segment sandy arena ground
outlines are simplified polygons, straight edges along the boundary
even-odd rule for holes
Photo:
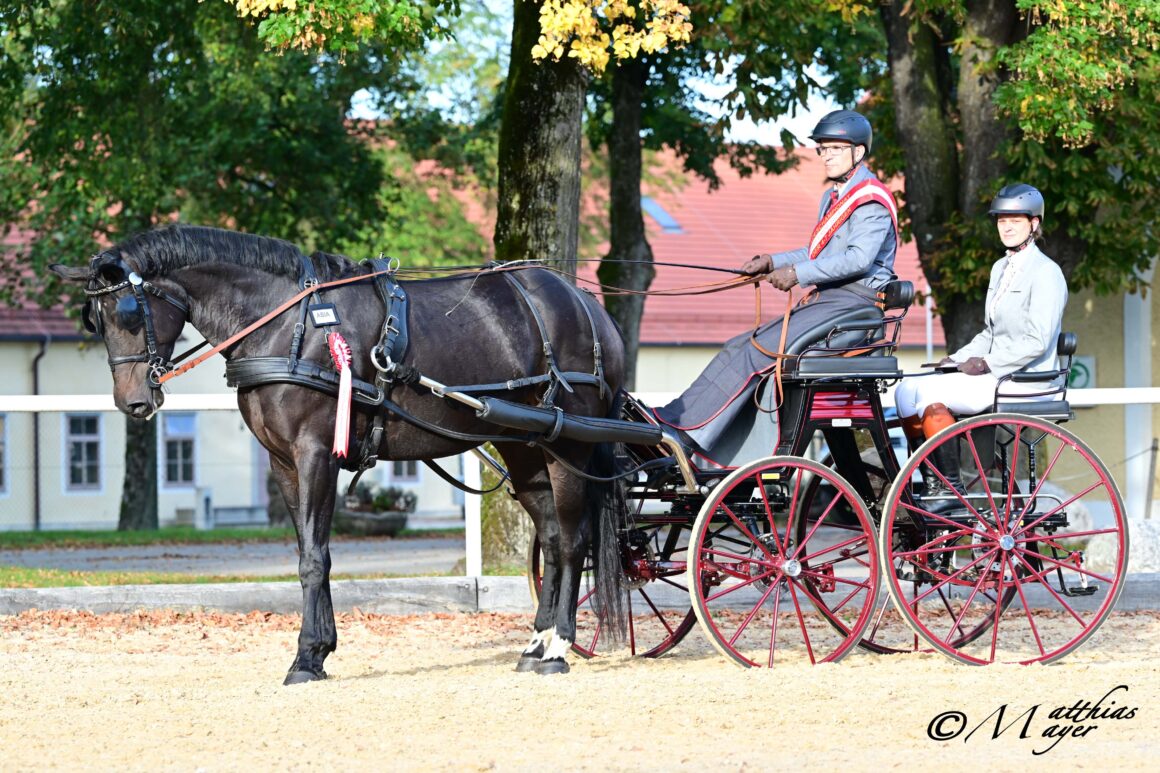
[[[34,612],[0,619],[0,770],[282,771],[289,770],[773,770],[821,768],[939,770],[1154,770],[1160,724],[1160,615],[1122,612],[1111,617],[1092,640],[1058,666],[968,668],[931,653],[883,657],[857,652],[838,664],[743,671],[716,655],[698,630],[671,654],[653,661],[618,655],[586,662],[572,656],[572,674],[550,677],[514,673],[513,666],[530,624],[530,614],[387,616],[344,614],[339,619],[339,650],[328,659],[329,681],[290,688],[280,686],[298,634],[296,616],[154,613],[97,616],[72,612]],[[1120,684],[1128,687],[1103,699],[1103,711],[1135,707],[1135,717],[1079,722],[1097,726],[1082,737],[1064,737],[1050,752],[1043,733],[1058,724],[1072,729],[1077,723],[1047,716],[1055,708],[1096,701]],[[963,711],[967,729],[951,741],[933,741],[926,735],[933,718],[946,711]],[[993,740],[994,712],[1005,705],[1009,730]],[[948,734],[963,723],[951,716],[937,727]]]

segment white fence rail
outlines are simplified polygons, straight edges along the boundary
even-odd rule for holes
[[[116,411],[111,394],[80,394],[76,395],[0,395],[0,413],[10,414],[23,413],[109,412]],[[1109,406],[1155,405],[1160,402],[1160,388],[1094,388],[1069,390],[1068,398],[1072,406],[1078,408]],[[481,528],[481,500],[479,496],[468,494],[464,500],[466,551],[466,575],[479,577],[482,573]],[[162,411],[237,411],[236,395],[229,393],[214,394],[168,394]],[[1141,457],[1136,461],[1148,469],[1148,474],[1129,475],[1127,502],[1141,502],[1147,515],[1151,505],[1153,480],[1155,473],[1156,444],[1153,440],[1152,448],[1128,457],[1124,461],[1132,461],[1132,456],[1139,457],[1151,449],[1151,459]],[[480,467],[474,456],[464,454],[465,483],[474,488],[480,488]],[[640,393],[639,397],[648,404],[656,405],[663,404],[674,397],[673,393]],[[1133,490],[1144,485],[1144,491]]]

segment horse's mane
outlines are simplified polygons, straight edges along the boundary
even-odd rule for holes
[[[163,275],[180,268],[210,263],[225,263],[297,279],[301,271],[302,252],[292,243],[277,238],[248,234],[205,226],[172,225],[141,233],[126,240],[107,252],[115,253],[135,267],[143,277]],[[357,265],[345,256],[316,252],[312,256],[315,269],[320,279],[324,280],[353,273]]]

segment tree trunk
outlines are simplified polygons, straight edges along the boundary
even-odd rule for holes
[[[1008,166],[999,149],[1012,137],[1012,126],[999,115],[994,99],[995,91],[1004,78],[994,59],[997,49],[1012,43],[1018,17],[1013,0],[983,0],[969,3],[963,24],[957,98],[961,129],[965,139],[962,149],[962,176],[959,206],[964,218],[974,218],[989,207],[989,195],[993,192],[991,183],[1006,174]]]
[[[638,60],[629,60],[618,65],[612,76],[613,121],[609,141],[610,181],[610,248],[597,273],[601,284],[642,293],[648,289],[655,275],[652,251],[646,237],[641,207],[642,148],[640,138],[642,103],[648,65]],[[619,326],[625,345],[626,367],[626,389],[634,389],[645,295],[626,295],[604,294],[604,305]]]
[[[948,292],[942,280],[942,272],[953,265],[954,246],[948,236],[947,223],[978,217],[995,182],[1006,171],[1006,163],[997,151],[1009,137],[1010,125],[997,114],[993,97],[1002,77],[993,60],[996,50],[1016,35],[1017,15],[1012,0],[981,0],[969,3],[962,30],[960,67],[955,104],[951,104],[948,79],[941,77],[940,58],[947,45],[925,20],[904,12],[897,1],[880,8],[888,43],[898,139],[906,161],[906,199],[922,270],[935,293],[949,351],[954,351],[971,339],[983,326],[983,301]],[[957,124],[948,111],[953,107],[958,119]]]
[[[540,2],[515,1],[510,63],[498,148],[498,209],[495,235],[496,257],[501,261],[536,259],[550,262],[570,273],[575,273],[579,225],[581,126],[587,76],[575,60],[533,62],[530,51],[538,39]]]
[[[126,417],[125,473],[118,524],[118,530],[154,530],[159,529],[157,463],[157,425],[153,422]]]

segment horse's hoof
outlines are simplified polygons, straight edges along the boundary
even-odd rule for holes
[[[542,660],[538,662],[535,668],[536,673],[540,675],[563,674],[568,673],[570,669],[568,664],[565,660],[556,658],[557,659]]]
[[[519,673],[523,673],[536,671],[541,661],[539,657],[528,655],[523,655],[520,658],[514,670]]]
[[[308,683],[308,682],[324,680],[328,677],[324,671],[319,674],[310,671],[300,670],[288,672],[283,684],[285,686]]]

